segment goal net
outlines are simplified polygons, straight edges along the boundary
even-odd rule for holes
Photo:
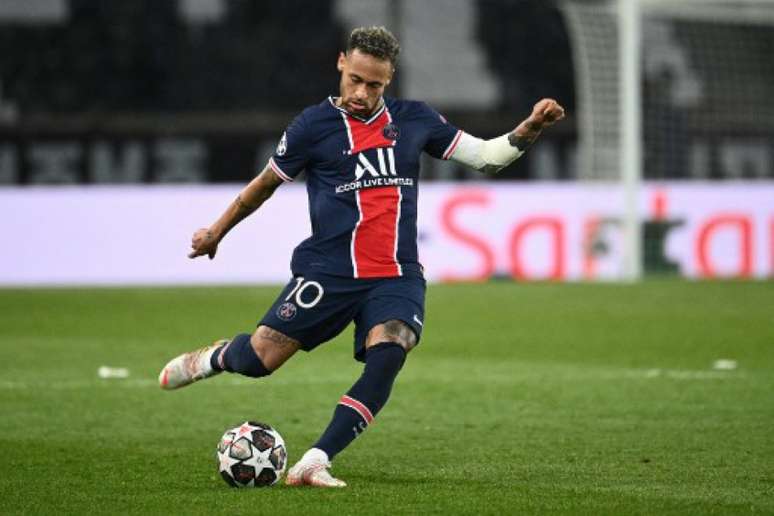
[[[576,75],[579,137],[578,178],[588,180],[622,181],[628,214],[624,216],[629,264],[625,269],[628,278],[640,277],[642,255],[647,258],[649,240],[640,238],[643,225],[636,211],[640,180],[745,180],[774,178],[774,0],[566,0],[560,4],[571,38]]]

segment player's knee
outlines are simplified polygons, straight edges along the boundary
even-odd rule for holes
[[[398,320],[390,320],[373,328],[368,336],[366,347],[369,348],[379,344],[388,343],[394,343],[400,345],[404,350],[407,353],[417,345],[417,337],[413,330],[405,322]]]
[[[251,338],[251,344],[256,354],[270,373],[282,366],[300,347],[299,342],[273,329],[266,326],[259,326],[253,334]]]

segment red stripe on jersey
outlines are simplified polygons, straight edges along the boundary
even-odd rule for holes
[[[355,154],[372,148],[387,147],[395,145],[395,141],[387,139],[384,135],[384,128],[392,120],[386,107],[377,118],[369,123],[367,123],[352,117],[347,117],[345,120],[348,125],[351,136],[351,154]]]
[[[339,404],[349,407],[356,411],[363,419],[368,425],[373,421],[374,417],[368,407],[359,401],[344,394],[340,399]]]
[[[442,159],[447,160],[450,158],[456,149],[462,134],[462,130],[458,130],[457,134],[455,136],[450,144],[447,148],[442,157]]]
[[[397,250],[401,196],[400,187],[365,188],[356,193],[360,217],[352,236],[352,254],[354,274],[355,278],[391,277],[402,276],[402,271],[396,256]]]

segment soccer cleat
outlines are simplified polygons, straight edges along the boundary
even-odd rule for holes
[[[285,483],[291,486],[296,486],[307,485],[315,487],[340,488],[348,486],[345,482],[332,476],[328,470],[332,466],[327,458],[327,454],[321,450],[313,448],[304,454],[301,460],[294,465],[288,472]]]
[[[190,352],[180,355],[168,362],[159,375],[159,383],[161,388],[167,390],[177,389],[183,387],[200,380],[214,376],[223,371],[213,369],[210,360],[213,352],[223,345],[229,342],[228,340],[219,340],[209,346]]]

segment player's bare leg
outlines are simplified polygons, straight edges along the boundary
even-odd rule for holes
[[[308,485],[316,487],[346,487],[345,482],[332,476],[329,471],[331,465],[330,460],[364,430],[387,401],[393,382],[403,364],[406,355],[416,344],[416,336],[411,328],[401,321],[393,320],[372,327],[366,338],[366,364],[363,375],[340,401],[334,413],[333,419],[320,439],[289,471],[286,480],[287,485]]]
[[[219,340],[209,346],[180,355],[171,360],[162,370],[159,376],[159,382],[162,389],[170,390],[177,389],[219,374],[224,370],[252,377],[260,377],[269,375],[287,361],[301,347],[299,342],[267,326],[259,326],[252,336],[241,334],[230,340]]]
[[[365,347],[369,349],[379,344],[386,342],[393,342],[401,345],[407,353],[416,346],[417,340],[416,335],[410,327],[401,321],[396,320],[392,320],[385,323],[374,326],[369,332],[366,338]]]

